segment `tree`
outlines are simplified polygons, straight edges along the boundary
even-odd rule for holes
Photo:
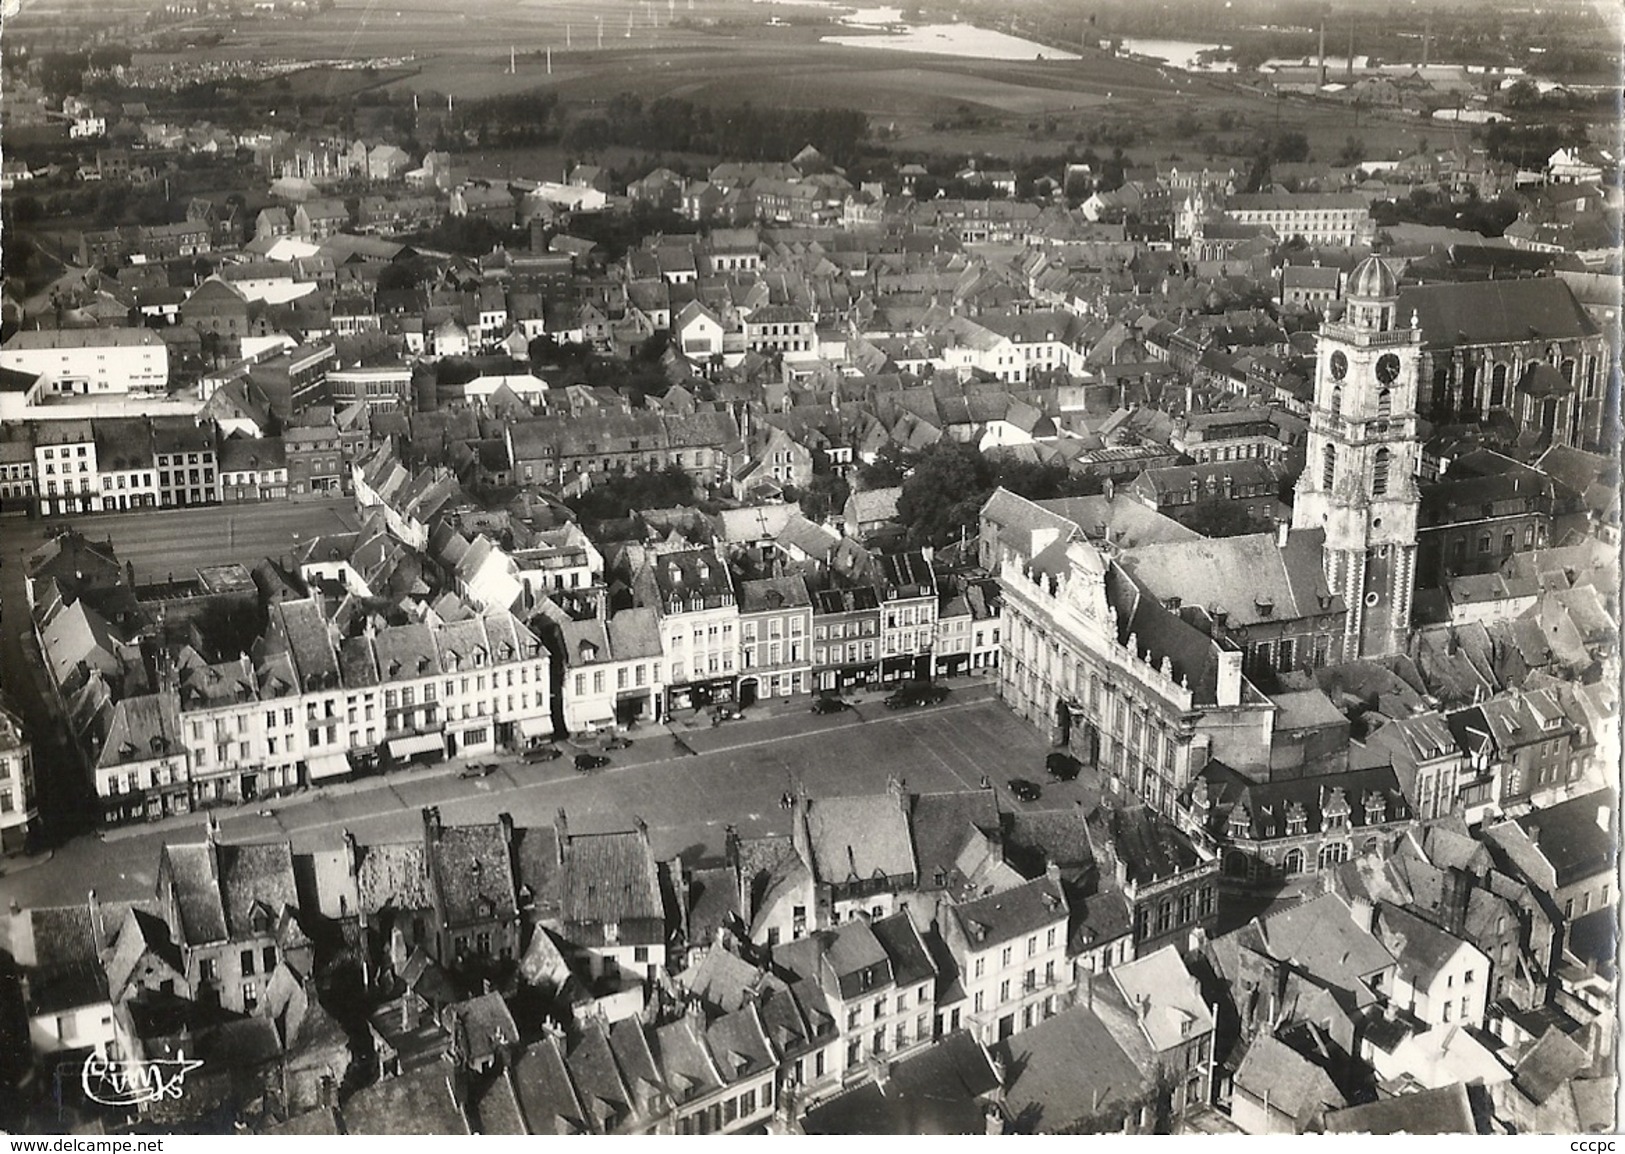
[[[1508,109],[1519,110],[1531,109],[1539,106],[1541,99],[1538,87],[1529,78],[1521,78],[1508,87],[1503,94],[1503,101]]]
[[[901,485],[909,467],[909,462],[903,449],[894,442],[888,442],[877,452],[875,461],[860,468],[860,476],[864,488],[877,488]]]
[[[1212,499],[1195,504],[1181,520],[1186,526],[1208,537],[1226,537],[1271,531],[1273,525],[1269,520],[1255,514],[1245,505],[1221,499]]]
[[[385,264],[378,275],[377,292],[407,291],[419,288],[420,277],[410,264],[396,261]]]
[[[1347,137],[1337,157],[1337,165],[1350,167],[1360,164],[1365,159],[1366,147],[1365,142],[1351,134]]]
[[[814,450],[814,474],[807,488],[800,496],[799,502],[804,516],[813,521],[821,521],[842,511],[851,493],[850,485],[844,478],[828,469],[828,456],[820,450]],[[825,462],[824,470],[819,468],[820,457]]]
[[[974,445],[945,439],[921,451],[914,457],[912,470],[903,482],[898,502],[898,519],[905,526],[910,544],[940,546],[958,540],[966,529],[974,525],[979,511],[993,489],[995,477],[991,464]]]

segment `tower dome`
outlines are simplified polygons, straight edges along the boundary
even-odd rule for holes
[[[1354,299],[1377,300],[1388,300],[1397,298],[1399,291],[1398,279],[1386,263],[1375,256],[1368,256],[1357,265],[1348,282],[1347,296]]]

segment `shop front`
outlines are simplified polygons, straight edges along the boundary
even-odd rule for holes
[[[614,706],[614,723],[621,727],[628,727],[640,722],[657,720],[657,702],[652,692],[647,689],[617,693]]]
[[[733,703],[735,696],[735,679],[730,676],[686,683],[668,687],[666,694],[668,715],[683,710],[704,708],[718,704]]]

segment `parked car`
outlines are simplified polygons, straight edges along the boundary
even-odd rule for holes
[[[828,696],[821,696],[816,698],[811,707],[811,712],[822,715],[838,713],[853,707],[850,703],[838,697]]]
[[[1062,782],[1073,781],[1079,776],[1082,766],[1081,761],[1069,754],[1058,752],[1052,752],[1046,758],[1046,770],[1050,777]]]
[[[604,756],[590,753],[578,753],[574,760],[575,769],[579,772],[590,772],[610,765],[610,759]]]
[[[478,762],[466,765],[459,770],[459,777],[465,779],[483,778],[494,772],[497,767],[494,763],[484,762]]]
[[[537,763],[546,762],[558,759],[563,755],[563,751],[554,745],[542,745],[525,750],[522,755],[524,761],[528,763]]]
[[[600,748],[606,751],[613,751],[631,748],[632,740],[617,734],[604,735],[600,740]]]
[[[1041,787],[1036,783],[1027,779],[1017,778],[1009,781],[1009,788],[1012,795],[1021,801],[1031,802],[1039,800],[1041,796]]]
[[[892,709],[939,703],[948,697],[948,688],[927,682],[905,682],[884,700],[885,705]]]

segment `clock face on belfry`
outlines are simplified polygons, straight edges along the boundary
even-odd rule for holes
[[[1339,349],[1331,354],[1329,365],[1331,376],[1336,380],[1342,380],[1346,375],[1348,367],[1347,356]]]
[[[1379,381],[1384,384],[1392,384],[1397,378],[1400,371],[1400,362],[1397,356],[1390,353],[1382,356],[1378,361],[1376,367],[1376,374]]]

